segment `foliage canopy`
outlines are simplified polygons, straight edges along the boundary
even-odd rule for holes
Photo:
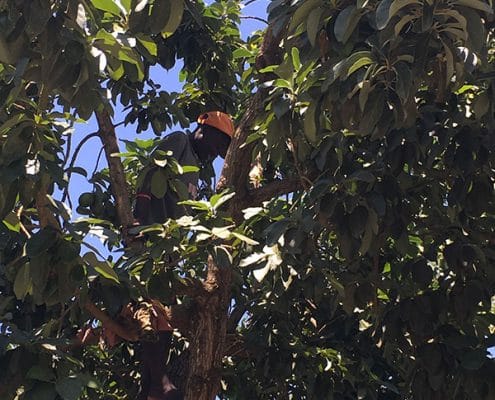
[[[113,319],[129,301],[152,297],[168,305],[178,296],[182,305],[178,325],[193,321],[173,343],[178,354],[189,344],[188,382],[205,378],[185,394],[187,399],[309,399],[495,399],[495,365],[486,350],[494,345],[495,234],[494,33],[492,5],[482,0],[274,0],[269,4],[267,29],[244,40],[239,35],[240,3],[233,0],[206,3],[190,0],[4,0],[0,2],[0,344],[0,398],[65,399],[135,398],[137,370],[133,343],[126,342],[114,347],[73,345],[76,332],[97,316],[88,313],[88,301]],[[239,126],[223,172],[223,191],[216,194],[205,184],[203,199],[189,202],[193,215],[144,229],[149,238],[140,253],[125,247],[131,197],[140,172],[154,162],[171,190],[183,168],[167,156],[149,159],[155,140],[126,141],[125,152],[109,147],[116,134],[108,120],[117,106],[125,109],[125,124],[136,124],[137,134],[151,127],[157,135],[179,123],[185,129],[204,110],[219,109],[236,115]],[[77,165],[71,143],[75,123],[97,116],[109,166],[90,173]],[[184,64],[179,75],[185,85],[180,93],[169,92],[152,81],[151,68],[171,69],[179,60]],[[65,194],[74,174],[83,175],[94,188],[74,204]],[[89,232],[99,233],[113,256],[105,258],[85,241]],[[70,217],[75,208],[83,218]]]

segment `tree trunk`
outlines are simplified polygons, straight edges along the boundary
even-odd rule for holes
[[[231,269],[219,268],[210,255],[208,262],[208,277],[204,284],[206,293],[196,299],[197,303],[196,313],[193,318],[194,331],[190,338],[190,350],[188,371],[185,388],[185,400],[214,400],[219,391],[221,379],[222,367],[226,338],[228,314],[228,308],[230,304]]]
[[[193,332],[189,338],[190,342],[189,366],[186,381],[185,394],[185,400],[214,400],[220,390],[222,371],[222,360],[225,355],[228,320],[228,310],[231,300],[232,266],[228,268],[221,268],[215,264],[211,255],[208,260],[208,276],[203,285],[206,293],[196,297],[197,307],[192,323]],[[235,132],[227,153],[217,190],[229,188],[235,191],[235,196],[230,202],[229,213],[237,224],[242,222],[242,208],[246,207],[249,200],[248,176],[251,165],[252,148],[254,144],[246,145],[246,140],[268,93],[266,89],[260,87],[251,100]],[[278,62],[277,57],[281,34],[276,38],[269,29],[265,36],[259,58],[268,65]]]

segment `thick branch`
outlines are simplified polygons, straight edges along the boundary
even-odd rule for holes
[[[106,111],[96,113],[99,129],[99,135],[104,146],[105,153],[110,172],[110,176],[113,194],[115,199],[117,213],[119,221],[123,229],[124,240],[126,240],[127,232],[127,227],[131,226],[133,222],[133,218],[130,203],[128,189],[123,166],[120,157],[114,155],[120,152],[117,142],[115,130],[110,117]]]
[[[260,86],[252,98],[233,136],[232,141],[226,156],[221,176],[216,189],[232,188],[236,193],[235,199],[230,203],[231,207],[231,214],[234,220],[240,221],[241,215],[241,204],[248,194],[248,178],[251,165],[254,143],[246,144],[246,140],[250,133],[257,116],[262,112],[264,102],[268,94],[268,90]],[[264,66],[279,63],[278,56],[280,53],[279,48],[281,37],[284,31],[282,28],[277,36],[272,35],[272,30],[268,27],[261,47],[260,54],[257,58],[257,65]],[[265,80],[265,76],[260,76],[260,83]]]
[[[276,197],[296,191],[302,189],[303,185],[300,178],[290,178],[288,179],[280,180],[271,182],[266,185],[256,189],[250,190],[246,202],[250,202],[246,205],[252,206],[259,205],[265,201],[270,200]]]

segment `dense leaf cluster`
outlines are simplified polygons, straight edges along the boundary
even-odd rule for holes
[[[236,2],[102,0],[0,1],[0,363],[0,397],[25,399],[134,398],[138,389],[137,343],[123,343],[111,348],[102,343],[83,347],[74,338],[87,325],[102,326],[84,307],[90,301],[116,320],[126,303],[149,297],[170,304],[179,300],[186,324],[197,306],[190,292],[208,278],[209,258],[220,268],[232,270],[232,303],[219,396],[226,399],[494,399],[494,363],[487,350],[494,345],[495,227],[494,181],[495,161],[492,6],[482,0],[271,1],[267,32],[242,41],[238,31],[240,4]],[[135,124],[138,133],[152,128],[156,135],[178,123],[185,127],[203,110],[217,108],[242,117],[254,93],[267,93],[244,146],[252,152],[254,192],[288,180],[298,182],[289,192],[261,204],[248,204],[241,221],[227,212],[238,188],[186,203],[192,215],[136,230],[144,236],[138,250],[124,246],[109,168],[88,173],[71,160],[74,124],[104,110],[125,107],[125,124]],[[176,177],[186,170],[167,154],[151,155],[157,140],[126,141],[126,152],[120,154],[131,193],[149,166],[160,167],[158,176],[168,185],[153,184],[155,192],[180,189]],[[172,94],[152,81],[151,71],[173,68],[179,59],[183,91]],[[74,209],[85,218],[73,220],[71,200],[64,195],[75,173],[86,177],[94,189],[81,195]],[[262,63],[264,35],[280,38],[279,64]],[[87,241],[88,232],[100,237],[112,255],[105,257]],[[184,333],[174,339],[175,356],[184,351],[190,338]]]

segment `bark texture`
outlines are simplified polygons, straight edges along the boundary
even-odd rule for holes
[[[106,157],[109,166],[112,191],[116,204],[116,209],[119,221],[122,228],[122,233],[124,237],[124,241],[127,242],[127,228],[131,226],[133,222],[133,218],[129,198],[128,186],[125,176],[123,165],[120,157],[114,155],[120,152],[118,145],[114,127],[110,117],[107,111],[96,112],[99,129],[99,135],[103,144]]]
[[[228,309],[231,300],[232,266],[228,268],[217,266],[210,255],[208,262],[208,274],[204,286],[206,293],[196,298],[197,307],[192,326],[196,328],[190,338],[190,355],[187,382],[185,390],[185,400],[214,400],[220,389],[221,379],[222,361],[227,349]],[[246,145],[246,140],[262,108],[267,95],[267,90],[260,87],[251,100],[235,132],[225,159],[224,165],[217,189],[231,188],[235,193],[235,197],[230,201],[229,213],[238,224],[242,221],[242,209],[251,201],[248,184],[249,173],[251,166],[253,145]],[[280,38],[273,36],[271,30],[267,30],[258,60],[267,65],[280,61],[275,59],[279,48]],[[256,199],[265,198],[263,194]]]

